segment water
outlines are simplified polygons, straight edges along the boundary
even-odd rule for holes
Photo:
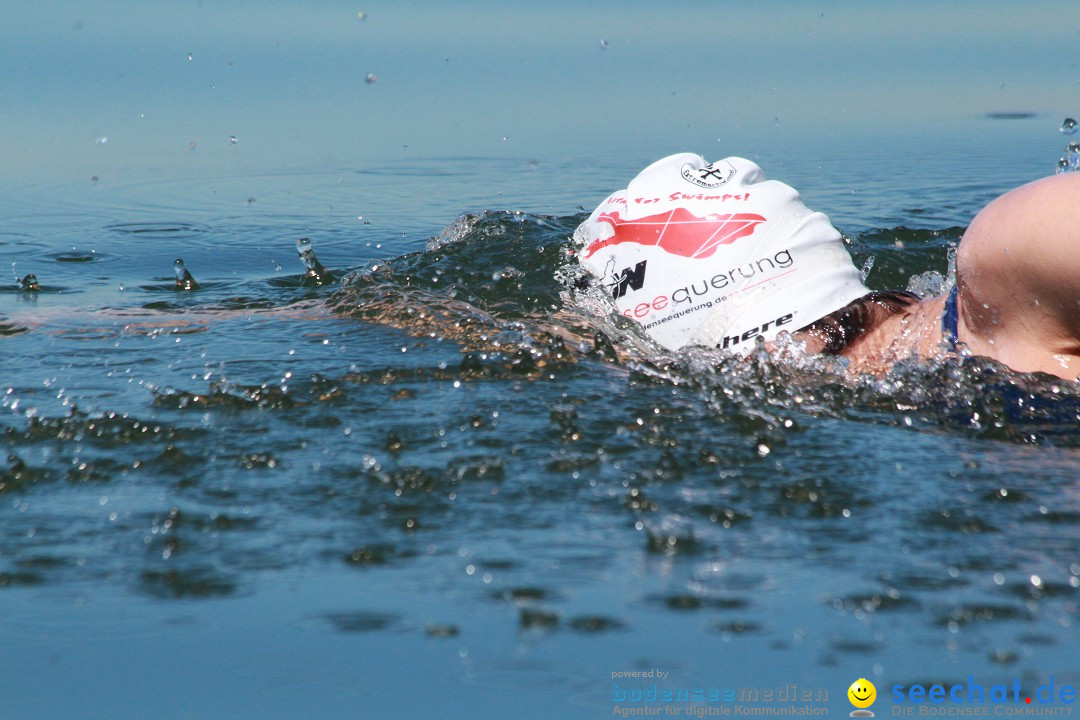
[[[631,328],[598,314],[599,298],[577,284],[567,237],[595,203],[665,151],[747,154],[835,220],[872,288],[939,288],[951,249],[976,211],[1003,190],[1054,171],[1076,78],[1054,43],[1074,42],[1071,10],[1036,4],[1016,31],[1013,69],[997,65],[996,5],[945,48],[882,9],[794,8],[777,30],[804,51],[826,40],[817,99],[799,108],[776,54],[744,72],[782,88],[775,96],[723,80],[723,92],[652,66],[684,32],[685,46],[716,48],[708,32],[640,7],[654,34],[598,9],[471,15],[461,38],[447,35],[443,8],[313,5],[310,13],[236,3],[216,10],[190,4],[122,19],[135,38],[104,50],[123,8],[35,10],[77,48],[47,42],[25,52],[41,63],[11,77],[10,98],[37,98],[15,124],[27,139],[53,133],[37,157],[5,132],[5,171],[0,182],[0,267],[15,266],[0,296],[3,456],[0,475],[0,717],[477,717],[609,717],[616,702],[613,673],[661,668],[660,688],[825,688],[829,714],[848,714],[847,686],[863,676],[878,685],[877,713],[890,713],[892,684],[966,682],[1077,685],[1080,392],[1073,383],[1015,375],[986,363],[900,367],[883,382],[846,382],[832,367],[725,362],[706,352],[661,357]],[[889,30],[876,43],[910,42],[925,49],[878,79],[843,60],[868,41],[859,26],[869,20]],[[981,46],[984,65],[966,61],[919,96],[902,71]],[[112,104],[83,94],[85,62],[59,73],[69,51],[99,49]],[[647,81],[639,120],[611,121],[640,72]],[[741,106],[687,124],[685,107],[726,94]],[[264,90],[323,67],[287,108]],[[604,113],[583,101],[601,80],[615,86]],[[745,9],[727,19],[732,27],[762,20]],[[179,258],[198,286],[177,288]],[[510,42],[500,23],[534,29]],[[283,29],[317,40],[305,53]],[[489,63],[514,45],[513,62]],[[34,273],[37,292],[17,287]]]

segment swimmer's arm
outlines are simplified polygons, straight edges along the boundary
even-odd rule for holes
[[[62,332],[75,328],[122,334],[183,333],[200,332],[219,322],[236,319],[309,321],[328,318],[333,314],[323,301],[305,301],[280,307],[249,309],[211,307],[170,310],[160,310],[141,308],[117,308],[77,309],[59,306],[43,309],[37,306],[18,308],[4,317],[4,322],[11,326],[27,331]]]

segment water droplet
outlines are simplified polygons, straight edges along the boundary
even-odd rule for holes
[[[874,266],[875,258],[874,256],[870,256],[865,261],[860,272],[861,278],[864,284],[873,267]]]
[[[305,237],[297,240],[296,245],[297,251],[300,258],[306,269],[305,277],[311,279],[317,285],[321,285],[332,280],[333,277],[329,270],[320,263],[313,250],[310,239]]]
[[[368,72],[365,77],[365,83],[370,85],[376,83],[378,79],[374,73]]]
[[[102,145],[107,144],[108,140],[108,136],[99,136],[100,137],[96,138],[96,144]]]
[[[1063,157],[1058,160],[1057,166],[1056,173],[1061,174],[1066,172],[1069,170],[1070,164],[1066,158]]]
[[[504,142],[508,142],[508,136],[502,136],[502,141]]]
[[[187,55],[187,59],[188,61],[192,61],[193,59],[193,54],[189,52]]]
[[[231,135],[229,139],[230,144],[235,146],[238,142],[238,140],[236,136],[235,135]]]
[[[1077,130],[1078,124],[1076,120],[1072,118],[1066,118],[1062,123],[1060,130],[1061,133],[1067,135],[1073,135]]]
[[[175,289],[180,290],[191,290],[199,288],[198,284],[190,272],[186,267],[184,262],[181,258],[177,258],[174,262],[174,272],[176,276]]]
[[[608,46],[608,41],[605,39],[601,39],[600,42],[600,49],[603,50],[607,48]]]
[[[366,21],[368,17],[367,13],[361,11],[357,13],[357,16],[360,21]]]

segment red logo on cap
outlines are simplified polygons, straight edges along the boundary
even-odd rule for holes
[[[586,259],[604,247],[630,242],[639,244],[659,246],[667,252],[688,258],[701,259],[711,257],[718,246],[732,243],[751,234],[766,218],[758,214],[744,213],[709,215],[703,218],[695,216],[682,207],[671,211],[624,222],[617,211],[602,214],[597,218],[598,222],[610,224],[616,233],[610,238],[591,242],[584,252]]]

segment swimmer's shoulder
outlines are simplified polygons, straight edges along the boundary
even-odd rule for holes
[[[960,336],[973,353],[992,357],[1019,371],[1043,371],[1074,379],[1080,374],[1080,174],[1063,174],[1037,180],[1009,192],[990,203],[973,219],[960,244],[957,256],[957,275],[960,292]]]

